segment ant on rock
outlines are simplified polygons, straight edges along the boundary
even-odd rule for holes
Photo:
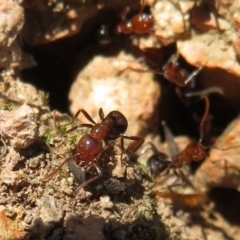
[[[179,57],[179,54],[173,54],[167,62],[162,68],[164,78],[180,87],[185,87],[189,84],[188,83],[192,81],[197,74],[201,71],[202,67],[199,67],[190,74],[187,73],[184,69],[180,68],[178,61]]]
[[[168,45],[171,41],[159,35],[156,35],[155,32],[154,26],[156,21],[153,16],[150,8],[152,7],[147,4],[146,5],[146,0],[142,0],[141,3],[140,11],[139,12],[128,19],[127,16],[130,11],[130,7],[125,7],[121,15],[121,19],[119,23],[117,25],[115,29],[115,33],[118,34],[127,34],[125,35],[132,34],[143,35],[145,34],[154,35],[157,40],[157,41],[161,43],[161,45]],[[173,1],[173,2],[170,0],[171,3],[182,12],[181,7],[178,2]],[[185,29],[186,29],[186,25],[183,14],[182,13],[183,24]],[[155,0],[153,4],[157,3],[156,2]]]
[[[186,177],[181,169],[184,165],[189,165],[192,161],[196,162],[200,161],[205,158],[208,154],[205,147],[202,144],[203,135],[204,123],[207,117],[209,109],[209,101],[208,97],[204,97],[205,101],[205,105],[206,105],[204,114],[201,120],[199,129],[200,133],[200,137],[198,142],[194,141],[188,144],[185,149],[181,152],[171,157],[170,157],[163,153],[158,151],[156,147],[151,143],[149,143],[154,154],[149,158],[148,163],[151,172],[155,177],[159,174],[162,176],[160,173],[165,172],[167,173],[170,169],[173,169],[174,173],[177,177],[176,181],[174,182],[172,187],[177,185],[175,183],[177,182],[179,177],[181,178],[183,185],[186,181]]]
[[[154,178],[157,178],[163,176],[163,173],[168,173],[171,168],[177,177],[177,178],[170,188],[179,185],[175,183],[179,180],[179,176],[182,181],[182,184],[185,184],[187,180],[182,170],[182,166],[191,164],[193,162],[197,162],[202,160],[209,155],[207,151],[209,148],[214,148],[221,151],[224,151],[235,148],[237,148],[240,146],[232,146],[228,148],[221,148],[213,146],[214,147],[205,147],[202,143],[204,132],[204,124],[207,118],[210,105],[208,96],[204,96],[205,102],[205,111],[201,120],[199,128],[200,136],[199,141],[193,141],[188,144],[182,152],[176,154],[171,157],[167,156],[165,153],[159,152],[155,146],[150,142],[150,148],[153,152],[153,154],[148,160],[148,164],[150,171]],[[165,133],[167,129],[165,125]],[[176,149],[173,150],[176,152]]]
[[[102,170],[98,167],[97,162],[99,162],[108,148],[110,140],[115,140],[119,138],[121,139],[120,146],[123,155],[124,147],[124,139],[132,140],[137,141],[137,143],[132,150],[134,153],[143,143],[145,139],[141,137],[128,135],[124,134],[128,126],[128,122],[125,116],[121,112],[117,111],[111,111],[105,118],[101,107],[99,110],[100,123],[96,123],[84,109],[78,110],[71,122],[66,125],[70,125],[81,113],[87,118],[90,123],[84,123],[77,126],[78,127],[83,127],[90,128],[90,131],[82,136],[78,142],[76,146],[76,154],[65,159],[56,170],[44,177],[43,181],[47,181],[51,179],[56,173],[60,171],[64,164],[70,161],[75,160],[78,165],[83,162],[87,162],[93,164],[97,171],[98,175],[89,179],[83,183],[74,191],[73,195],[76,195],[79,190],[99,178],[102,174]],[[74,128],[67,131],[71,131],[76,128]]]
[[[131,33],[140,34],[148,34],[152,31],[154,23],[154,20],[152,15],[150,12],[146,12],[145,10],[147,6],[145,3],[145,1],[142,2],[139,13],[134,15],[131,19],[127,19],[127,14],[129,13],[130,9],[129,7],[126,7],[121,15],[121,20],[117,25],[115,31],[118,34],[133,34]]]

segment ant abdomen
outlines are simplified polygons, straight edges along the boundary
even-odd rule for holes
[[[132,27],[133,31],[137,34],[142,34],[149,33],[151,29],[152,30],[154,22],[153,18],[151,14],[142,13],[140,16],[140,14],[133,17],[131,21],[132,23]]]
[[[76,146],[76,152],[78,153],[76,158],[76,162],[78,165],[81,161],[85,161],[85,162],[89,161],[89,162],[93,161],[102,150],[103,148],[102,141],[100,141],[94,138],[89,134],[84,134],[86,135],[83,135]]]

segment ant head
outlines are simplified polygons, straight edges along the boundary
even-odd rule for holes
[[[157,153],[152,155],[148,160],[148,165],[152,176],[154,177],[165,170],[166,170],[169,164],[168,157],[166,154],[159,152]]]
[[[132,25],[131,21],[127,20],[126,20],[122,22],[121,22],[116,26],[115,31],[116,34],[131,34],[133,32]]]
[[[117,111],[112,111],[106,116],[106,120],[107,119],[111,120],[112,124],[112,126],[110,130],[108,131],[107,135],[107,139],[109,140],[113,140],[119,138],[121,134],[123,134],[126,130],[128,126],[128,123],[126,118],[121,112]]]
[[[192,161],[200,161],[205,158],[208,154],[204,146],[199,142],[192,142],[188,144],[185,150],[186,154],[190,156],[191,156]]]

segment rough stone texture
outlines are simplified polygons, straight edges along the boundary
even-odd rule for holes
[[[10,206],[9,207],[7,206],[0,205],[0,230],[1,228],[0,235],[0,239],[4,239],[8,240],[13,239],[20,240],[25,238],[26,234],[24,227],[21,223],[21,220],[23,213],[22,209]]]
[[[51,224],[59,222],[62,218],[63,216],[63,212],[61,204],[53,197],[48,195],[44,196],[43,195],[42,198],[37,201],[37,206],[39,207],[40,211],[40,216],[44,224]]]
[[[134,60],[133,56],[122,51],[117,56],[111,57],[105,57],[97,56],[80,72],[71,88],[69,96],[71,103],[71,111],[74,115],[78,110],[82,108],[86,110],[92,118],[99,122],[99,118],[98,114],[99,108],[102,108],[106,116],[110,111],[117,110],[123,113],[128,120],[129,127],[125,133],[132,135],[144,135],[148,132],[156,128],[157,116],[155,110],[157,106],[160,95],[160,87],[153,79],[153,74],[150,72],[138,72],[129,68],[141,69],[141,66]],[[86,122],[82,115],[78,117],[81,121]]]
[[[188,11],[192,8],[194,4],[192,2],[184,1],[172,1],[165,0],[161,1],[156,1],[156,3],[153,7],[152,13],[154,17],[155,21],[154,32],[156,36],[157,39],[159,39],[160,43],[166,45],[170,43],[174,42],[186,33],[189,27],[188,20],[189,22],[189,16]]]
[[[26,23],[24,29],[24,38],[30,45],[34,45],[41,44],[53,41],[71,36],[80,32],[84,23],[88,22],[92,24],[93,19],[98,15],[104,14],[104,10],[110,9],[120,15],[121,9],[122,11],[127,4],[130,8],[135,9],[139,6],[136,0],[126,1],[119,0],[115,1],[111,1],[105,0],[97,3],[92,0],[84,2],[76,0],[59,1],[51,0],[43,1],[45,0],[30,1],[32,0],[24,0],[24,7],[26,10]],[[105,15],[106,18],[106,12]]]
[[[220,150],[212,148],[208,157],[197,171],[196,175],[197,181],[202,185],[208,188],[217,187],[235,188],[240,192],[240,184],[239,186],[240,178],[240,143],[239,139],[240,129],[240,119],[238,118],[228,126],[224,132],[218,139],[214,145],[215,148],[220,148]]]
[[[105,220],[103,217],[99,216],[89,216],[88,218],[84,219],[81,217],[72,214],[67,217],[66,224],[66,229],[65,240],[78,240],[80,235],[82,240],[88,240],[103,239],[104,237],[102,231],[103,225],[104,227]]]
[[[156,181],[155,186],[160,185],[158,197],[153,199],[151,192],[153,183],[146,168],[142,170],[136,162],[123,158],[123,165],[106,156],[102,167],[105,176],[80,191],[76,198],[70,196],[77,186],[74,173],[86,171],[91,176],[96,173],[94,168],[82,166],[73,170],[65,164],[63,169],[45,184],[42,179],[64,160],[75,153],[75,144],[84,132],[82,127],[64,135],[60,133],[63,127],[71,118],[51,113],[46,105],[46,94],[41,94],[31,86],[20,82],[15,68],[24,66],[26,59],[16,40],[17,36],[35,52],[35,45],[50,43],[47,54],[52,53],[51,48],[53,42],[69,36],[85,34],[85,30],[92,31],[91,27],[100,20],[94,16],[104,14],[104,10],[113,7],[117,16],[126,5],[131,6],[136,4],[123,1],[105,1],[101,2],[89,1],[83,2],[75,0],[63,1],[58,0],[16,1],[4,0],[0,5],[3,20],[0,24],[1,33],[0,42],[0,66],[8,69],[1,69],[0,78],[1,82],[0,107],[5,110],[9,106],[16,108],[25,103],[29,105],[40,123],[39,139],[24,149],[13,149],[8,142],[0,141],[1,164],[0,185],[0,234],[4,234],[3,239],[16,239],[16,231],[19,238],[28,239],[79,239],[79,235],[89,240],[89,228],[93,239],[140,239],[146,236],[151,239],[205,239],[212,240],[239,239],[239,214],[234,221],[227,219],[217,207],[217,201],[210,200],[206,191],[215,186],[231,187],[239,190],[239,169],[238,162],[239,148],[221,152],[213,150],[210,157],[197,172],[197,177],[185,166],[184,171],[197,190],[205,190],[198,195],[208,200],[194,203],[196,208],[188,210],[183,207],[189,207],[188,189],[183,186],[175,189],[176,193],[160,192],[162,185]],[[188,62],[196,66],[200,65],[206,68],[200,74],[207,82],[214,82],[210,75],[215,77],[217,87],[221,81],[225,81],[224,96],[236,102],[239,98],[238,87],[228,82],[239,82],[239,65],[237,61],[239,57],[239,24],[238,1],[222,0],[210,2],[216,7],[208,5],[207,18],[201,11],[202,4],[209,4],[209,1],[192,1],[171,1],[154,1],[150,7],[156,20],[154,30],[159,41],[165,44],[176,41],[178,50]],[[126,134],[143,135],[150,132],[157,133],[157,110],[160,92],[160,86],[152,80],[154,74],[147,72],[133,71],[142,67],[133,56],[126,56],[123,50],[118,56],[116,52],[110,56],[95,55],[91,60],[85,51],[80,57],[89,59],[89,64],[79,73],[77,82],[73,86],[70,95],[73,115],[80,108],[84,108],[99,123],[98,111],[101,106],[106,114],[114,109],[122,111],[129,121],[129,127]],[[234,197],[222,205],[228,210],[237,212],[238,198]],[[225,142],[216,142],[217,146],[225,147],[234,145],[237,135],[229,136]],[[23,22],[23,11],[16,2],[21,2],[26,14],[26,23],[24,31],[19,35]],[[156,46],[156,41],[148,41],[145,35],[145,43],[140,46]],[[77,40],[76,49],[85,48],[89,41],[83,47]],[[165,152],[166,148],[156,141],[157,147]],[[149,134],[146,139],[154,142],[153,135]],[[182,141],[180,149],[184,149],[186,142]],[[69,50],[64,44],[63,55]],[[132,9],[136,14],[140,11],[138,7]],[[109,186],[99,190],[105,183]],[[221,196],[216,200],[220,200],[228,196]],[[147,156],[141,163],[147,163]],[[119,37],[122,50],[124,45]],[[203,173],[210,174],[203,178]],[[217,16],[218,24],[213,18]],[[82,123],[87,121],[81,117]],[[115,47],[120,47],[113,41]],[[200,182],[205,188],[201,189]],[[107,226],[107,222],[114,222]],[[180,210],[175,209],[180,205]]]
[[[201,66],[212,69],[217,68],[223,69],[229,73],[239,75],[240,73],[240,69],[239,64],[237,60],[236,53],[234,47],[238,38],[238,32],[236,29],[236,25],[232,24],[238,17],[239,13],[238,14],[239,5],[238,1],[230,2],[226,4],[216,1],[216,12],[212,11],[213,12],[204,12],[209,16],[202,16],[201,5],[198,7],[192,10],[192,19],[194,26],[199,29],[200,27],[203,32],[200,34],[192,28],[190,32],[191,37],[184,40],[177,41],[177,45],[179,53],[191,64],[195,66]]]
[[[1,55],[0,62],[0,68],[5,67],[9,67],[10,65],[14,68],[17,67],[21,67],[22,63],[21,61],[22,57],[22,52],[16,40],[16,39],[22,28],[24,23],[24,10],[19,5],[16,1],[10,0],[4,0],[0,2],[0,16],[1,14],[0,23],[0,57]]]
[[[1,102],[3,102],[2,104],[6,103],[11,102],[18,105],[26,104],[30,106],[34,111],[34,113],[39,113],[39,108],[44,107],[47,101],[47,94],[36,89],[33,85],[25,83],[25,84],[22,83],[19,78],[14,78],[10,75],[9,77],[7,73],[5,73],[3,77],[4,81],[1,87],[2,87],[2,93],[0,93],[1,97]]]
[[[10,144],[13,148],[20,149],[26,148],[34,142],[38,135],[38,130],[37,125],[35,121],[35,115],[33,111],[28,105],[25,104],[15,110],[10,111],[4,110],[0,110],[0,132],[3,137],[8,141],[10,142]]]

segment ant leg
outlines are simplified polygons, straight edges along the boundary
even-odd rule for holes
[[[42,180],[42,181],[46,182],[50,180],[56,173],[60,171],[64,164],[68,162],[73,160],[74,159],[79,156],[79,154],[75,154],[75,155],[68,158],[64,160],[56,170],[45,176]]]
[[[103,110],[101,107],[99,110],[99,116],[102,122],[103,118],[104,120],[104,115]]]
[[[221,151],[225,151],[233,149],[238,148],[240,147],[240,145],[235,145],[237,146],[232,146],[225,148],[224,148],[213,146],[204,147],[207,149],[211,148]]]
[[[95,125],[96,123],[95,122],[90,116],[84,109],[79,109],[70,122],[61,126],[61,127],[65,130],[66,126],[67,126],[73,123],[76,118],[81,114],[79,113],[83,113],[83,115],[93,124],[82,123],[84,124],[79,124],[79,125],[72,128],[66,131],[65,132],[64,130],[64,134],[74,131],[75,129],[79,127],[83,127],[92,128],[94,124]]]
[[[167,60],[167,62],[163,65],[162,69],[163,67],[163,70],[166,68],[169,63],[174,63],[172,64],[176,65],[179,58],[179,53],[178,52],[174,54]]]
[[[74,126],[74,127],[69,129],[64,132],[63,136],[69,133],[74,131],[75,130],[80,127],[91,128],[94,126],[91,124],[79,124],[78,126]]]
[[[190,74],[184,82],[185,86],[186,85],[193,80],[195,76],[199,74],[199,73],[202,69],[202,67],[198,67],[197,69]]]
[[[201,143],[203,139],[204,128],[204,124],[206,119],[209,112],[210,102],[209,104],[209,99],[208,97],[204,97],[205,101],[205,111],[203,116],[201,120],[199,128],[200,136],[199,142]]]
[[[94,163],[93,163],[97,171],[98,175],[89,179],[78,186],[77,188],[73,193],[74,196],[76,196],[80,189],[85,187],[92,182],[98,179],[102,174],[102,172],[100,168]]]
[[[132,140],[137,142],[135,146],[131,149],[132,151],[133,152],[134,152],[144,143],[145,139],[141,137],[128,135],[122,134],[121,137],[121,147],[123,151],[124,149],[124,139]]]
[[[85,187],[92,182],[99,178],[102,174],[102,172],[100,168],[93,162],[92,163],[95,167],[97,171],[98,175],[89,179],[78,186],[76,190],[74,191],[73,195],[76,196],[80,189]],[[103,156],[105,152],[107,149],[106,147],[101,153],[99,157],[97,158],[97,162],[99,162]]]
[[[184,96],[187,97],[198,97],[203,98],[209,95],[210,94],[215,93],[219,93],[217,94],[223,95],[224,93],[222,88],[218,86],[212,86],[214,87],[210,87],[201,91],[191,92],[185,93]]]
[[[121,21],[125,21],[127,17],[127,15],[128,15],[130,11],[130,7],[128,6],[124,8],[120,14],[120,17]]]
[[[80,114],[81,113],[87,118],[89,122],[91,122],[94,126],[96,123],[88,113],[83,109],[79,109],[75,115],[74,116],[72,120],[67,124],[66,125],[72,124],[73,122]]]
[[[140,17],[141,16],[146,5],[146,1],[144,0],[140,0],[140,3],[141,7],[139,13]]]

